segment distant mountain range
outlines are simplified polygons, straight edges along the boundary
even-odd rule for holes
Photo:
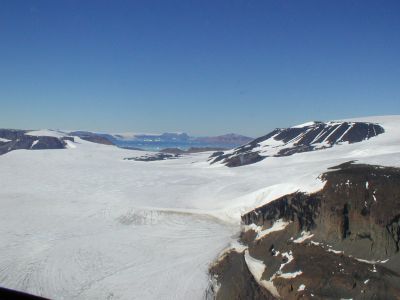
[[[249,142],[254,139],[253,138],[237,134],[230,133],[225,135],[215,136],[197,137],[191,136],[186,133],[173,133],[151,134],[137,134],[129,133],[117,134],[99,133],[87,131],[76,131],[68,133],[72,136],[77,136],[83,139],[95,142],[100,142],[105,144],[110,143],[120,147],[133,148],[153,149],[174,148],[187,149],[193,147],[215,147],[228,149],[236,147]]]

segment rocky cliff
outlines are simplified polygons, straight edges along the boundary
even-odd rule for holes
[[[322,190],[313,194],[295,193],[277,199],[242,216],[243,227],[238,245],[225,251],[210,269],[213,283],[208,294],[217,299],[311,299],[400,299],[400,169],[368,165],[346,163],[322,175],[325,184]]]

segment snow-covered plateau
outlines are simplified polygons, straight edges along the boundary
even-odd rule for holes
[[[235,238],[240,229],[240,216],[246,212],[286,194],[298,191],[313,192],[322,188],[324,184],[318,176],[330,167],[354,160],[361,163],[400,167],[400,115],[346,120],[351,121],[376,123],[384,128],[384,133],[354,144],[342,143],[329,148],[279,157],[268,157],[256,163],[235,168],[230,168],[220,163],[210,164],[207,160],[211,153],[185,155],[178,159],[148,162],[129,160],[123,158],[144,155],[143,151],[127,150],[107,145],[96,144],[75,138],[75,142],[68,142],[68,149],[40,150],[15,150],[0,156],[0,286],[57,299],[202,299],[209,284],[208,267]],[[39,135],[47,135],[42,129]],[[51,136],[60,135],[52,131]],[[39,132],[28,133],[35,136]]]

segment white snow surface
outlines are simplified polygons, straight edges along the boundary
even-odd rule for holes
[[[274,296],[278,298],[280,298],[280,296],[275,286],[274,285],[273,280],[268,280],[262,279],[262,276],[266,268],[265,264],[261,261],[254,258],[248,253],[248,249],[245,252],[245,261],[248,268],[250,272],[253,276],[256,281],[265,288]]]
[[[313,237],[315,235],[310,233],[311,232],[302,231],[301,236],[297,238],[297,239],[292,242],[297,243],[302,243],[307,240]]]
[[[329,168],[351,160],[358,162],[400,167],[400,116],[357,119],[382,124],[386,133],[359,143],[342,145],[318,151],[301,153],[286,157],[269,157],[258,163],[231,169],[220,164],[211,166],[207,161],[209,153],[195,154],[178,159],[152,162],[126,161],[125,157],[140,156],[147,153],[92,143],[76,138],[75,149],[30,151],[16,150],[0,156],[0,285],[55,299],[202,299],[208,283],[207,267],[234,239],[234,235],[240,230],[240,215],[286,194],[298,191],[315,192],[324,186],[318,176]],[[31,134],[40,136],[40,131]]]
[[[305,122],[305,123],[293,126],[291,127],[294,128],[302,128],[307,126],[311,126],[315,124],[315,122],[313,121],[309,121],[311,122]]]
[[[296,277],[302,274],[304,272],[300,271],[295,271],[297,272],[286,273],[282,273],[278,275],[278,277],[286,279],[291,279]]]
[[[298,289],[297,291],[304,291],[306,287],[304,284],[301,284]]]
[[[65,140],[66,146],[67,148],[71,149],[75,149],[76,147],[75,143],[69,140]]]
[[[36,136],[45,136],[61,138],[62,137],[68,136],[68,134],[62,131],[57,130],[45,129],[41,129],[43,130],[38,130],[32,131],[25,133],[25,135]]]
[[[262,239],[264,237],[273,232],[280,231],[286,228],[289,223],[291,222],[287,222],[281,219],[275,221],[272,226],[268,228],[263,230],[261,226],[256,226],[258,225],[252,224],[244,227],[246,232],[248,230],[251,229],[258,233],[257,234],[256,240]]]
[[[0,142],[10,142],[11,140],[3,138],[0,137]]]
[[[31,150],[39,141],[40,140],[35,140],[34,142],[33,140],[31,147],[30,146]]]

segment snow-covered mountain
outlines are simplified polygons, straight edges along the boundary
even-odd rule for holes
[[[396,251],[399,208],[398,171],[400,164],[400,115],[346,120],[337,122],[351,124],[347,127],[367,127],[369,134],[348,141],[338,135],[331,147],[281,156],[270,144],[274,152],[256,163],[229,169],[224,163],[208,163],[209,153],[189,154],[176,159],[144,162],[124,159],[148,153],[89,142],[75,136],[71,147],[33,151],[19,149],[0,156],[0,285],[51,298],[80,299],[202,299],[210,285],[210,265],[213,284],[209,291],[214,297],[219,285],[221,293],[235,292],[240,296],[242,282],[249,288],[246,292],[272,297],[271,291],[281,296],[312,298],[311,294],[324,299],[322,291],[332,298],[356,298],[355,293],[366,291],[373,296],[378,290],[397,295],[399,255]],[[313,123],[299,127],[306,135],[319,126]],[[338,275],[330,286],[326,284],[327,275],[321,269]],[[232,267],[228,273],[217,263],[229,261]],[[218,273],[220,279],[235,278],[234,285],[215,279]],[[274,138],[271,142],[288,145],[290,140]],[[357,165],[344,168],[342,164],[355,160]],[[0,137],[5,140],[17,140],[5,135]],[[41,132],[34,132],[33,138],[42,136]],[[341,165],[337,170],[329,169]],[[336,126],[336,132],[343,130]]]
[[[230,167],[240,166],[257,162],[267,157],[272,156],[276,157],[283,156],[287,156],[298,153],[323,149],[346,143],[355,143],[372,138],[384,132],[384,128],[380,125],[368,122],[359,122],[333,121],[328,123],[320,122],[310,122],[289,128],[278,128],[266,135],[258,138],[244,145],[229,151],[221,152],[217,152],[212,155],[210,162],[213,163],[220,162]]]

